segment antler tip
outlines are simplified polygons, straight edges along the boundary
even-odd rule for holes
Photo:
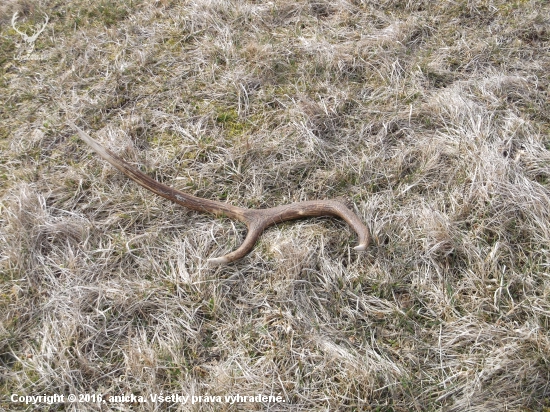
[[[357,251],[364,251],[366,250],[368,245],[366,244],[361,244],[359,245],[354,247],[353,249]]]
[[[229,263],[229,259],[226,259],[228,258],[224,256],[222,257],[206,259],[209,264],[216,265],[221,265]]]

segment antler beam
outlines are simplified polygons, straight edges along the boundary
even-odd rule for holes
[[[360,251],[366,250],[371,240],[371,235],[369,230],[354,213],[337,200],[323,200],[299,202],[267,209],[246,209],[220,202],[197,197],[187,194],[158,182],[141,172],[101,145],[73,123],[67,123],[78,133],[79,137],[91,147],[94,151],[118,170],[137,183],[160,196],[193,210],[210,213],[219,216],[225,216],[242,222],[248,227],[248,232],[241,246],[233,252],[221,257],[208,259],[210,263],[221,264],[230,263],[243,257],[251,251],[264,229],[272,225],[286,221],[317,216],[334,216],[342,218],[356,231],[360,242],[354,249]]]

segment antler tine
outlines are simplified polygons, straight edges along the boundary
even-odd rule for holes
[[[322,216],[336,216],[341,218],[349,224],[357,233],[360,244],[353,249],[363,252],[371,242],[371,235],[368,227],[363,224],[360,219],[343,204],[335,200],[323,200],[299,202],[267,209],[245,209],[220,202],[196,197],[185,193],[158,182],[141,172],[107,149],[102,146],[72,122],[68,121],[69,125],[78,133],[79,137],[91,147],[100,156],[125,175],[147,189],[167,199],[196,211],[205,212],[220,216],[225,216],[243,222],[248,227],[248,233],[240,247],[234,251],[222,257],[208,259],[209,263],[218,264],[230,263],[243,257],[251,251],[264,229],[272,225],[286,221],[309,217]]]
[[[218,265],[219,264],[226,264],[242,258],[252,250],[257,240],[265,228],[265,224],[260,221],[250,221],[247,225],[248,229],[247,234],[242,244],[234,251],[226,255],[216,258],[212,258],[208,259],[209,263]]]

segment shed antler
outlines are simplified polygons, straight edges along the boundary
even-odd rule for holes
[[[309,217],[322,216],[337,216],[346,221],[357,233],[360,244],[353,249],[363,252],[368,246],[371,239],[370,231],[353,212],[337,200],[323,200],[299,202],[267,209],[247,209],[234,206],[224,203],[196,197],[172,188],[156,181],[133,167],[125,161],[101,145],[73,123],[67,123],[77,132],[81,139],[85,142],[98,154],[125,175],[147,189],[167,199],[193,210],[211,213],[218,216],[225,216],[243,222],[248,227],[248,232],[241,246],[236,250],[222,257],[208,259],[210,263],[222,264],[232,262],[243,257],[250,252],[259,237],[265,228],[285,221]]]

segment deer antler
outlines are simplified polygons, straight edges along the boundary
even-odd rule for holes
[[[221,264],[232,262],[243,257],[251,251],[264,229],[272,225],[286,221],[308,217],[323,216],[337,216],[346,221],[357,233],[360,244],[353,249],[363,252],[368,246],[371,239],[370,231],[361,221],[358,217],[339,201],[331,200],[304,201],[266,209],[246,209],[220,202],[197,197],[187,194],[158,182],[136,169],[119,157],[101,145],[73,123],[67,123],[76,131],[81,139],[85,142],[98,154],[125,175],[147,189],[167,199],[193,210],[211,213],[218,216],[225,216],[243,222],[248,227],[248,232],[241,246],[236,250],[222,257],[208,259],[210,263]]]

